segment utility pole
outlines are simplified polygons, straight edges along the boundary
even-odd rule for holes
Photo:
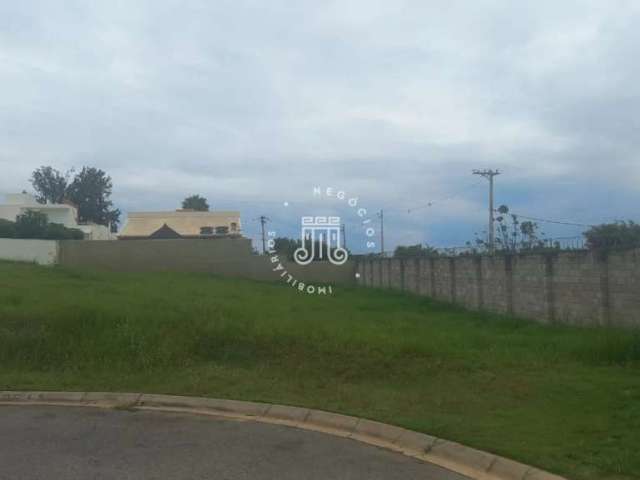
[[[347,249],[346,238],[346,230],[345,225],[343,222],[341,225],[342,244],[342,248]]]
[[[384,256],[385,251],[384,250],[384,214],[382,208],[378,214],[378,215],[380,219],[380,240],[381,252],[381,256]]]
[[[263,256],[266,252],[266,246],[265,229],[265,225],[268,220],[269,222],[269,218],[263,215],[262,214],[259,218],[259,219],[261,223],[262,243],[262,250]]]
[[[494,177],[500,174],[499,170],[483,169],[485,170],[473,170],[473,175],[479,175],[489,180],[489,246],[490,252],[494,253],[495,246],[494,211]]]

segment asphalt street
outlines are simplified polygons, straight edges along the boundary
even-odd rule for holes
[[[0,406],[0,480],[148,479],[301,480],[305,479],[392,480],[462,480],[466,478],[443,469],[396,453],[348,439],[282,426],[193,415],[74,407]]]

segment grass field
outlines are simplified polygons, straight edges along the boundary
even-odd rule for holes
[[[225,397],[305,406],[367,417],[421,431],[503,455],[576,479],[640,479],[640,336],[638,332],[547,326],[487,314],[473,313],[422,298],[376,290],[343,289],[330,296],[314,297],[296,293],[290,287],[191,274],[143,274],[99,273],[0,262],[0,389],[38,389],[138,391]]]

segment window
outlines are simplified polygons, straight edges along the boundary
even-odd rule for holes
[[[231,231],[237,231],[237,224],[236,222],[232,222],[231,225]]]
[[[213,227],[209,226],[203,226],[205,227],[200,227],[200,234],[203,235],[212,235],[213,233]]]
[[[229,227],[225,226],[218,226],[220,227],[216,227],[215,231],[217,235],[223,235],[228,234],[229,231]]]

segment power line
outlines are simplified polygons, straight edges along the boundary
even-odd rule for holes
[[[425,204],[414,207],[410,207],[405,211],[409,214],[419,209],[425,208],[429,208],[435,205],[443,203],[461,196],[468,190],[478,187],[481,183],[475,183],[470,185],[466,190],[451,194],[436,200],[431,200]]]
[[[392,210],[387,209],[387,212],[391,211],[393,213],[402,213],[411,214],[417,210],[425,208],[429,208],[435,205],[440,204],[459,197],[463,196],[467,191],[477,187],[482,183],[478,182],[470,185],[466,186],[464,190],[457,190],[453,193],[440,198],[433,199],[424,204],[420,204],[415,206],[399,208],[401,207],[390,209]]]
[[[570,222],[541,218],[528,216],[519,214],[514,212],[512,214],[518,217],[530,220],[548,223],[564,225],[584,227],[593,227],[593,224],[589,224]]]

